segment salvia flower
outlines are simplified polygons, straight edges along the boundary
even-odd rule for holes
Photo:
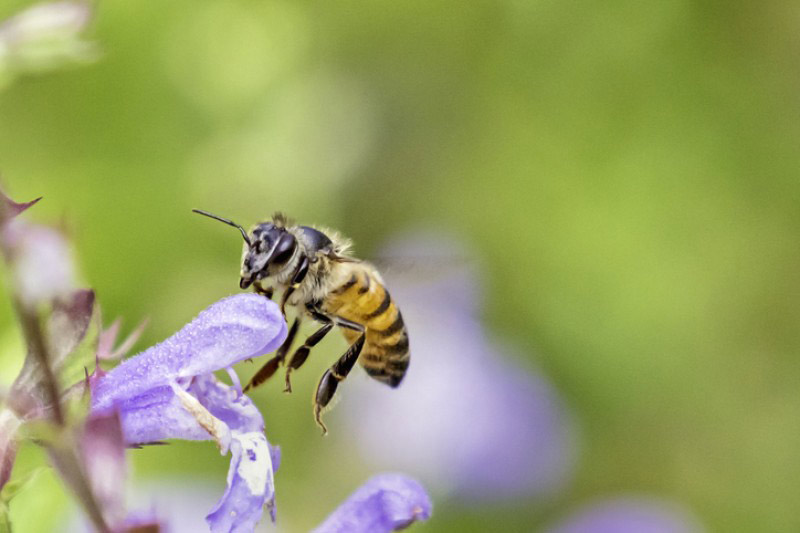
[[[354,392],[342,400],[349,403],[343,412],[365,458],[380,468],[399,469],[416,475],[432,488],[466,501],[529,497],[545,497],[562,488],[569,479],[574,463],[574,443],[571,416],[558,393],[544,376],[522,367],[509,356],[514,353],[490,338],[477,316],[479,278],[464,260],[466,255],[452,239],[421,235],[391,245],[382,256],[410,262],[386,271],[387,285],[399,305],[409,329],[412,355],[406,381],[389,395],[366,379],[354,384]]]
[[[42,446],[52,466],[80,503],[93,529],[101,533],[130,533],[134,531],[160,531],[163,525],[153,512],[131,513],[126,503],[126,448],[171,439],[214,440],[223,454],[231,453],[224,494],[205,518],[212,532],[252,533],[267,506],[275,520],[274,473],[280,462],[280,451],[270,445],[265,434],[263,418],[251,400],[243,394],[233,364],[273,351],[284,341],[288,328],[276,304],[256,294],[241,294],[218,301],[167,340],[125,361],[107,373],[99,363],[117,359],[131,347],[141,327],[115,348],[119,322],[101,332],[94,291],[75,287],[75,269],[66,239],[58,230],[18,221],[15,217],[36,202],[15,203],[0,193],[0,246],[12,277],[11,288],[27,351],[21,370],[1,398],[0,411],[0,531],[9,528],[9,503],[30,474],[17,475],[9,484],[18,445],[24,437]],[[381,475],[370,480],[325,521],[318,531],[386,532],[403,528],[430,515],[431,501],[417,482],[400,475]],[[213,372],[226,369],[233,384],[222,383]],[[94,375],[84,376],[89,357],[97,363]]]
[[[269,506],[274,519],[274,495],[273,474],[278,462],[277,450],[272,449],[265,436],[262,416],[250,399],[242,394],[237,379],[232,387],[219,381],[212,372],[229,368],[237,362],[274,351],[286,337],[286,324],[278,308],[273,302],[255,294],[241,294],[218,301],[167,340],[125,361],[108,373],[98,372],[91,380],[93,414],[119,412],[126,445],[139,445],[167,439],[215,440],[222,453],[231,453],[226,492],[206,518],[213,531],[251,531],[261,517],[263,506]]]
[[[416,521],[426,520],[431,516],[432,504],[427,493],[417,481],[402,474],[384,473],[373,477],[347,498],[313,533],[386,533],[406,528]]]

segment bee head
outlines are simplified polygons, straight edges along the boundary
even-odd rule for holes
[[[297,247],[296,239],[282,224],[278,226],[271,222],[262,223],[255,227],[250,235],[239,225],[230,220],[218,216],[202,210],[194,209],[196,213],[212,218],[239,229],[245,242],[245,248],[242,261],[240,287],[245,290],[255,281],[275,275],[283,269],[293,256]]]
[[[279,227],[270,222],[265,222],[255,227],[246,242],[246,246],[242,261],[240,287],[244,289],[250,286],[254,281],[273,276],[282,270],[294,255],[297,245],[295,237],[283,227]]]

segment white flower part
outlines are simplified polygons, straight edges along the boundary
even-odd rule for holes
[[[241,458],[237,470],[238,475],[245,481],[250,492],[254,495],[263,495],[267,487],[273,487],[273,467],[268,443],[264,433],[256,432],[239,433],[234,431],[232,437],[240,443],[242,448]]]
[[[231,435],[229,427],[222,421],[216,417],[193,396],[182,388],[179,384],[171,381],[170,386],[175,394],[179,398],[184,409],[194,416],[200,426],[208,432],[215,440],[222,455],[226,455],[230,447]]]

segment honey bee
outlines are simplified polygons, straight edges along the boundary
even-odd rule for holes
[[[350,345],[346,352],[321,376],[314,398],[314,418],[324,434],[328,431],[320,416],[335,395],[339,383],[345,379],[358,360],[370,377],[395,388],[400,384],[408,368],[410,359],[408,333],[399,309],[391,297],[375,267],[349,255],[350,241],[333,231],[295,225],[280,213],[253,227],[249,235],[240,224],[196,208],[196,213],[212,218],[239,229],[245,242],[240,275],[240,288],[247,289],[252,285],[256,292],[271,299],[276,288],[282,291],[280,307],[285,318],[287,305],[296,310],[297,314],[285,341],[273,357],[256,372],[243,390],[248,391],[269,379],[285,363],[285,392],[291,392],[290,375],[306,361],[312,348],[322,340],[334,326],[339,327]],[[288,354],[303,318],[310,318],[322,325],[287,359]]]

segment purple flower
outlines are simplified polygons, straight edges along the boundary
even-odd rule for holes
[[[548,533],[699,533],[704,529],[684,510],[660,501],[641,498],[631,498],[606,501],[582,509],[567,518],[553,528],[547,529]]]
[[[570,416],[558,394],[545,377],[514,362],[505,348],[489,337],[476,316],[478,306],[477,275],[463,265],[464,254],[447,241],[428,237],[417,237],[392,246],[386,256],[409,262],[414,279],[391,275],[392,269],[386,270],[387,286],[400,306],[410,334],[411,363],[404,383],[395,391],[387,391],[367,379],[353,384],[354,391],[343,399],[347,407],[338,411],[346,416],[364,457],[380,468],[392,468],[412,473],[434,488],[468,500],[495,500],[529,495],[546,496],[561,488],[570,477],[574,461],[574,446]],[[418,272],[428,262],[440,271],[446,263],[447,274],[427,278]]]
[[[312,533],[384,533],[404,529],[416,521],[428,519],[431,514],[432,504],[428,495],[418,482],[401,474],[380,474],[372,478],[359,488],[315,529]]]
[[[100,373],[92,378],[92,411],[95,415],[118,410],[125,441],[128,445],[138,445],[166,439],[215,440],[223,454],[232,452],[225,493],[206,518],[213,531],[251,531],[261,518],[263,505],[269,506],[274,520],[274,496],[273,473],[277,465],[277,451],[271,448],[265,436],[261,414],[248,397],[242,394],[237,379],[232,387],[217,380],[212,371],[230,367],[237,362],[275,350],[286,336],[286,324],[278,308],[273,302],[255,294],[240,294],[216,302],[169,339],[124,362],[107,374]]]

